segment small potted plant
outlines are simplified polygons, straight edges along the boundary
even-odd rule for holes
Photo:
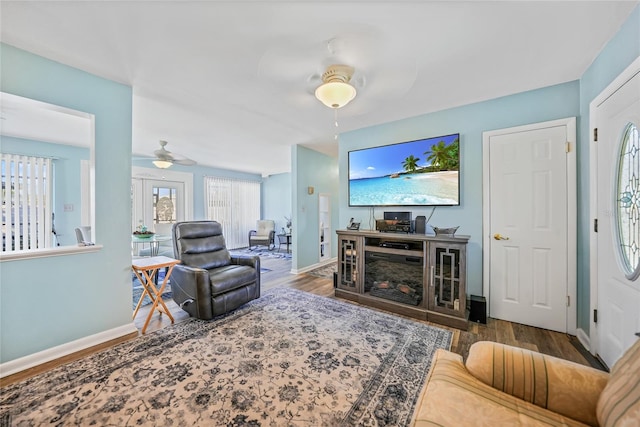
[[[291,234],[292,228],[292,222],[291,217],[284,216],[284,217],[286,221],[286,225],[284,230],[285,232],[285,234]]]
[[[148,229],[145,225],[141,224],[137,226],[137,230],[133,232],[133,235],[139,238],[148,238],[154,235],[155,233],[149,230]]]

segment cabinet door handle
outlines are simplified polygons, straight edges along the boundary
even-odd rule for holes
[[[430,268],[430,286],[433,287],[434,285],[434,281],[435,277],[434,276],[434,272],[435,266],[432,265]]]

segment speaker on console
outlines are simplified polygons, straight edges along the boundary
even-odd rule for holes
[[[425,216],[417,216],[415,220],[415,233],[418,234],[426,234],[426,220]]]

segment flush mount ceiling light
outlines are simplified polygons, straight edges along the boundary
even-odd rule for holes
[[[349,82],[354,72],[354,68],[346,65],[330,65],[322,76],[323,84],[318,87],[315,92],[316,98],[329,108],[338,109],[343,107],[356,97],[356,90]]]
[[[173,164],[173,162],[168,160],[154,160],[153,163],[156,167],[163,169],[165,169],[171,167]]]

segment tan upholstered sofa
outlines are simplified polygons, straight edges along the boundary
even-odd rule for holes
[[[532,351],[490,342],[479,342],[472,345],[465,365],[461,356],[445,350],[438,350],[434,356],[432,368],[419,398],[412,425],[416,427],[431,426],[535,426],[543,425],[560,426],[640,426],[640,340],[638,340],[613,367],[610,374],[588,367]]]

